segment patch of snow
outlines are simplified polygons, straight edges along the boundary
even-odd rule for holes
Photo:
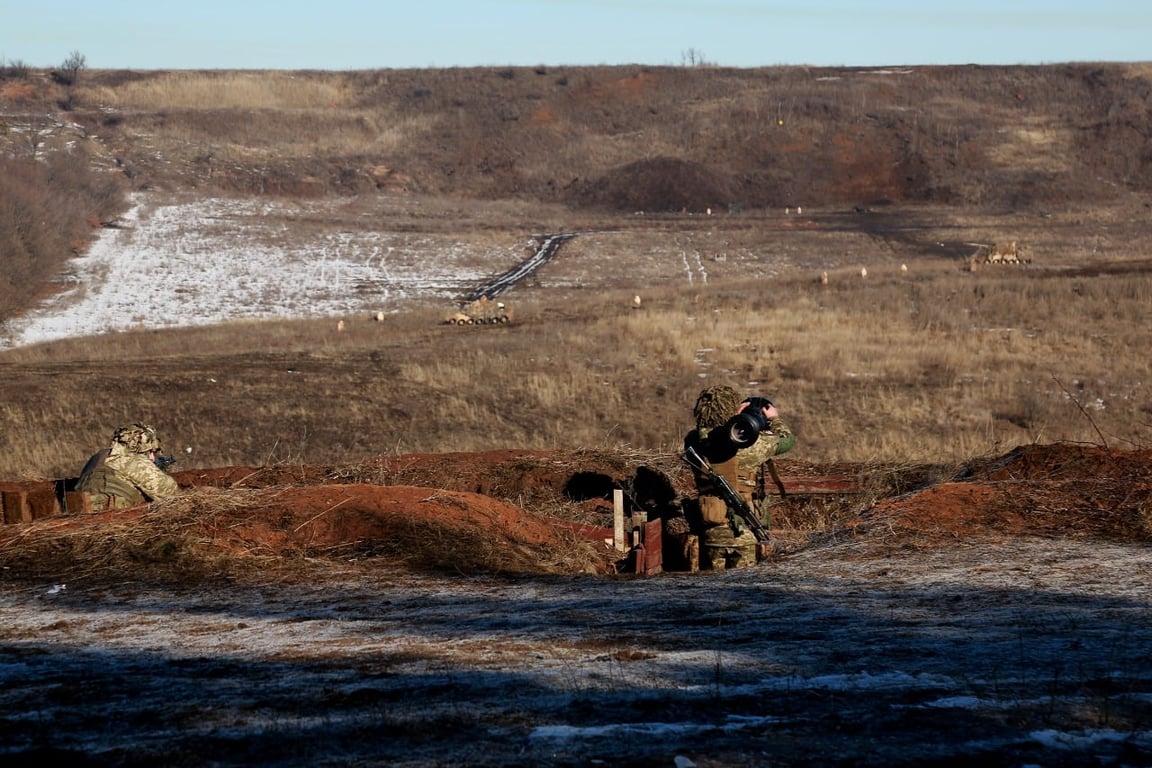
[[[363,231],[289,230],[286,221],[302,213],[284,202],[211,198],[187,203],[154,203],[138,197],[120,227],[103,230],[85,255],[71,261],[70,287],[31,312],[7,323],[0,347],[14,347],[52,340],[128,330],[212,324],[234,320],[319,316],[395,310],[399,304],[430,301],[446,303],[492,272],[475,266],[493,261],[493,256],[466,243],[405,232]]]

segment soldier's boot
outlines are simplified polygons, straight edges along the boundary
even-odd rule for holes
[[[702,564],[705,569],[721,571],[726,570],[729,566],[733,550],[729,547],[703,546],[701,549],[701,556]]]

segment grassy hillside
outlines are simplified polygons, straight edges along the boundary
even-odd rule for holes
[[[327,320],[88,339],[2,353],[0,475],[24,477],[65,473],[120,420],[146,417],[198,452],[184,464],[337,461],[386,451],[611,445],[673,450],[702,377],[746,388],[757,381],[782,401],[801,431],[804,459],[949,461],[1036,440],[1067,439],[1123,447],[1148,444],[1148,311],[1152,308],[1147,231],[1152,195],[1150,65],[1061,65],[1046,67],[922,67],[903,69],[528,68],[329,72],[84,72],[73,86],[39,72],[5,73],[0,81],[0,144],[10,162],[42,166],[47,157],[78,157],[127,191],[190,197],[224,194],[273,196],[301,203],[285,232],[352,227],[487,233],[503,244],[560,226],[616,231],[615,239],[574,241],[568,285],[591,280],[598,290],[557,295],[527,286],[515,327],[471,338],[444,333],[432,312],[380,327],[356,322],[338,338]],[[648,255],[672,249],[716,259],[717,280],[689,292],[647,273]],[[1037,258],[1025,269],[967,271],[973,244],[1011,238],[1022,241]],[[350,202],[345,218],[311,219],[305,201],[338,197]],[[405,215],[374,219],[372,199],[411,200]],[[13,300],[33,301],[43,282],[14,283]],[[644,313],[630,311],[636,284],[646,285]],[[768,251],[786,267],[768,269],[755,260]],[[222,370],[230,374],[225,388],[203,387]],[[873,270],[868,280],[850,279],[863,263]],[[78,217],[61,204],[47,218]]]
[[[431,194],[607,206],[616,210],[862,204],[884,201],[929,201],[1020,209],[1152,189],[1147,144],[1152,126],[1148,108],[1152,65],[1079,64],[1026,67],[921,67],[889,70],[793,67],[738,70],[703,67],[490,68],[327,72],[241,71],[172,72],[90,71],[69,87],[34,73],[0,82],[4,119],[12,129],[48,108],[58,122],[52,138],[83,137],[136,187],[213,188],[292,195],[361,193],[384,188]],[[8,130],[9,152],[28,151],[28,135]]]

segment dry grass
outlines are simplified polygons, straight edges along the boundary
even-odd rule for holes
[[[846,69],[590,68],[347,72],[89,72],[73,94],[32,75],[18,81],[34,90],[4,104],[7,151],[21,153],[21,126],[67,95],[74,110],[49,139],[63,146],[75,132],[132,187],[193,196],[228,190],[341,200],[322,217],[284,217],[282,236],[380,227],[508,250],[511,262],[528,234],[580,230],[561,262],[516,289],[516,327],[465,336],[437,326],[444,308],[414,307],[382,327],[359,317],[337,338],[328,319],[235,325],[62,342],[4,353],[0,400],[0,477],[69,475],[117,422],[141,417],[157,423],[186,466],[343,461],[394,452],[608,446],[674,452],[700,383],[721,381],[775,397],[801,434],[797,457],[815,461],[950,462],[1031,442],[1068,440],[1139,448],[1149,439],[1149,301],[1144,113],[1134,110],[1141,66],[926,67],[895,74]],[[1029,245],[1037,263],[1026,270],[963,272],[963,259],[977,243],[1011,238]],[[709,280],[684,283],[693,262],[710,268]],[[798,203],[821,212],[804,219],[782,215]],[[715,204],[732,216],[680,215]],[[638,288],[645,296],[642,313],[627,308]]]
[[[181,457],[181,467],[290,463],[339,463],[379,454],[484,450],[503,446],[530,449],[622,448],[674,452],[687,428],[691,403],[702,382],[723,382],[775,398],[801,436],[795,458],[813,461],[947,463],[1006,450],[1020,444],[1066,440],[1129,448],[1149,445],[1148,358],[1133,352],[1150,345],[1144,317],[1152,294],[1152,276],[1001,273],[973,276],[954,270],[912,278],[889,277],[820,287],[811,277],[716,282],[689,294],[668,287],[652,291],[642,312],[630,310],[627,293],[607,291],[565,302],[562,310],[542,298],[518,304],[519,322],[508,328],[463,331],[438,325],[439,309],[414,309],[381,327],[367,318],[349,318],[347,332],[336,335],[330,320],[250,323],[164,332],[129,333],[6,351],[0,402],[0,476],[16,478],[67,476],[117,423],[139,417],[156,424]]]
[[[219,71],[209,72],[186,71],[182,72],[153,72],[144,77],[112,86],[99,83],[86,90],[86,99],[129,111],[150,110],[160,103],[177,110],[213,110],[228,109],[293,111],[331,108],[343,105],[349,93],[346,78],[337,74],[310,73],[306,75],[280,71]]]
[[[355,573],[358,568],[388,568],[441,573],[575,573],[603,571],[603,556],[565,529],[557,527],[553,543],[531,543],[509,540],[503,527],[472,527],[448,516],[418,514],[415,508],[428,506],[414,501],[408,514],[390,516],[374,508],[362,514],[368,521],[358,533],[357,510],[334,523],[340,534],[316,537],[313,522],[327,523],[342,510],[302,518],[298,509],[299,493],[290,488],[227,489],[197,488],[133,514],[112,514],[70,525],[66,519],[24,530],[0,545],[7,578],[60,579],[91,584],[121,580],[127,572],[153,583],[177,585],[193,583],[223,587],[231,584],[294,583]],[[464,511],[470,502],[446,493],[426,500],[450,509],[456,503]],[[522,511],[524,521],[533,518],[533,510]],[[429,495],[428,489],[420,489],[416,497]]]

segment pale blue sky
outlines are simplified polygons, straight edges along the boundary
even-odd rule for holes
[[[688,62],[690,52],[712,64],[740,67],[785,65],[1046,64],[1079,61],[1152,61],[1152,4],[1143,0],[880,0],[868,1],[682,0],[328,0],[319,3],[284,0],[56,0],[46,3],[0,1],[0,61],[40,67],[58,66],[74,50],[84,55],[89,68],[170,69],[312,69],[331,70],[518,65],[676,65]]]

